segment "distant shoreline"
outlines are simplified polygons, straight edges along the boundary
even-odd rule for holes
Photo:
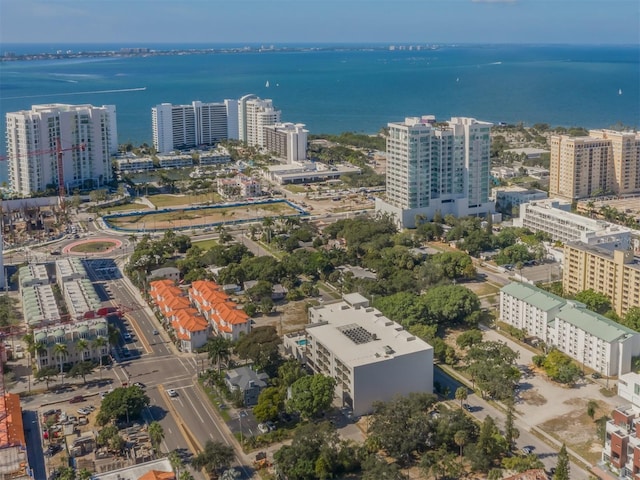
[[[352,46],[326,45],[324,46],[303,46],[291,47],[259,46],[206,48],[162,49],[134,47],[123,47],[118,50],[74,51],[70,49],[65,51],[59,50],[54,53],[36,53],[18,54],[8,51],[3,53],[0,62],[43,60],[52,60],[82,58],[122,58],[160,56],[185,55],[237,54],[248,53],[307,52],[346,51],[421,51],[438,50],[441,46],[431,45],[372,45]]]

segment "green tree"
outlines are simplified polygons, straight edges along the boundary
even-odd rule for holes
[[[511,450],[514,448],[515,442],[519,437],[520,433],[515,425],[514,418],[514,403],[511,399],[506,402],[507,406],[507,413],[505,421],[504,433],[504,437],[506,441],[508,446]]]
[[[276,387],[268,387],[260,392],[257,403],[253,410],[256,419],[260,422],[264,422],[270,420],[275,420],[277,417],[279,412],[283,410],[285,396],[283,390]]]
[[[460,401],[460,407],[462,410],[463,404],[463,402],[467,400],[468,395],[467,388],[463,386],[456,388],[455,394],[455,398]]]
[[[465,287],[460,285],[441,285],[429,289],[422,297],[431,317],[438,325],[447,327],[464,322],[473,324],[477,322],[477,318],[471,315],[472,313],[480,310],[480,302],[476,294]]]
[[[568,454],[565,443],[563,443],[558,455],[556,470],[552,480],[570,480],[570,466]]]
[[[504,342],[482,342],[470,348],[466,356],[467,369],[473,380],[484,393],[501,400],[513,397],[514,388],[521,375],[515,363],[518,353],[509,348]]]
[[[77,363],[72,366],[69,372],[69,377],[75,378],[81,376],[85,385],[86,383],[86,376],[92,373],[94,369],[94,364],[89,361],[83,361]]]
[[[483,333],[479,330],[474,328],[461,333],[456,339],[456,343],[459,347],[464,348],[468,348],[472,346],[481,342],[483,338]]]
[[[228,359],[231,352],[231,342],[224,337],[216,336],[208,340],[205,346],[205,350],[207,351],[209,360],[215,363],[219,374],[221,370],[221,365],[224,360]]]
[[[593,421],[597,410],[598,406],[598,402],[592,399],[588,401],[587,406],[587,414]]]
[[[640,331],[640,307],[636,307],[629,309],[624,317],[621,322],[626,326],[636,331]]]
[[[611,309],[611,300],[607,296],[592,289],[589,289],[578,293],[574,296],[575,300],[585,304],[590,310],[603,315]]]
[[[97,424],[104,425],[113,420],[140,418],[143,409],[149,405],[149,397],[145,394],[143,390],[135,386],[117,388],[112,392],[106,395],[102,401],[101,406],[96,419]]]
[[[390,463],[374,454],[370,454],[363,460],[361,465],[362,471],[362,480],[378,480],[382,479],[395,480],[408,480],[407,476],[403,474],[399,467],[396,463]]]
[[[183,467],[183,463],[182,458],[180,454],[177,450],[173,450],[168,454],[168,459],[177,478],[180,478],[180,471]]]
[[[287,403],[287,408],[292,411],[299,412],[304,418],[313,418],[324,412],[330,407],[333,400],[336,383],[334,378],[318,374],[303,377],[297,380],[291,387],[291,397]]]
[[[154,421],[149,424],[148,431],[149,438],[154,449],[156,453],[161,453],[160,447],[163,440],[165,436],[163,427],[158,421]]]
[[[57,343],[54,347],[53,351],[54,355],[58,358],[59,364],[59,371],[61,378],[63,384],[64,382],[63,367],[65,358],[66,358],[68,352],[68,348],[66,344]]]
[[[106,338],[99,336],[97,337],[96,337],[92,343],[92,348],[93,348],[99,352],[99,362],[100,374],[100,378],[102,378],[102,374],[103,360],[102,350],[107,344],[108,343]]]
[[[38,381],[44,380],[46,383],[46,387],[48,390],[50,381],[58,375],[58,371],[56,367],[50,366],[46,366],[38,370],[35,375],[35,379]]]
[[[274,326],[266,326],[255,328],[248,334],[241,337],[235,345],[235,351],[241,359],[248,359],[252,361],[257,369],[262,369],[271,375],[275,374],[281,360],[279,351],[279,347],[282,342]]]
[[[531,454],[523,456],[516,455],[503,458],[501,464],[504,469],[513,471],[520,473],[530,470],[537,469],[543,469],[544,465],[540,459],[534,454]]]
[[[281,388],[286,390],[289,387],[299,379],[307,375],[307,373],[302,366],[297,360],[290,359],[282,363],[278,369],[278,384]]]
[[[555,348],[546,355],[543,366],[549,378],[560,383],[568,384],[572,384],[580,377],[581,373],[580,368],[574,363],[572,359]]]
[[[466,444],[468,440],[468,436],[467,432],[463,430],[458,430],[454,435],[454,441],[456,445],[460,448],[460,462],[462,462],[463,453],[463,449]]]
[[[232,447],[223,443],[208,440],[204,446],[204,450],[192,458],[191,463],[194,468],[199,469],[204,468],[211,476],[216,476],[220,470],[229,466],[234,456],[234,452]]]

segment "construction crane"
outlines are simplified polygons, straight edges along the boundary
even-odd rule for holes
[[[58,136],[56,139],[56,148],[32,151],[23,153],[16,155],[19,158],[41,155],[46,155],[54,153],[56,154],[57,162],[57,170],[58,192],[60,206],[63,211],[65,210],[65,199],[66,193],[64,184],[63,153],[69,151],[76,151],[78,150],[83,151],[87,148],[84,143],[73,145],[67,148],[62,148],[62,144],[61,140]],[[10,158],[6,156],[0,156],[0,161],[5,161]]]

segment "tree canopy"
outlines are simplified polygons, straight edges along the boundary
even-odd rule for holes
[[[333,400],[336,382],[334,378],[318,374],[301,377],[291,385],[291,397],[287,403],[287,409],[298,413],[305,418],[313,418],[324,412],[330,407]]]

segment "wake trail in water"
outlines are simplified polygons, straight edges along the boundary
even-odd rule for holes
[[[17,99],[32,98],[46,97],[55,96],[68,96],[88,94],[98,94],[115,93],[119,93],[141,91],[145,91],[147,87],[138,87],[136,88],[117,89],[107,90],[86,91],[80,92],[54,93],[50,94],[42,94],[22,96],[4,97],[5,100]]]

